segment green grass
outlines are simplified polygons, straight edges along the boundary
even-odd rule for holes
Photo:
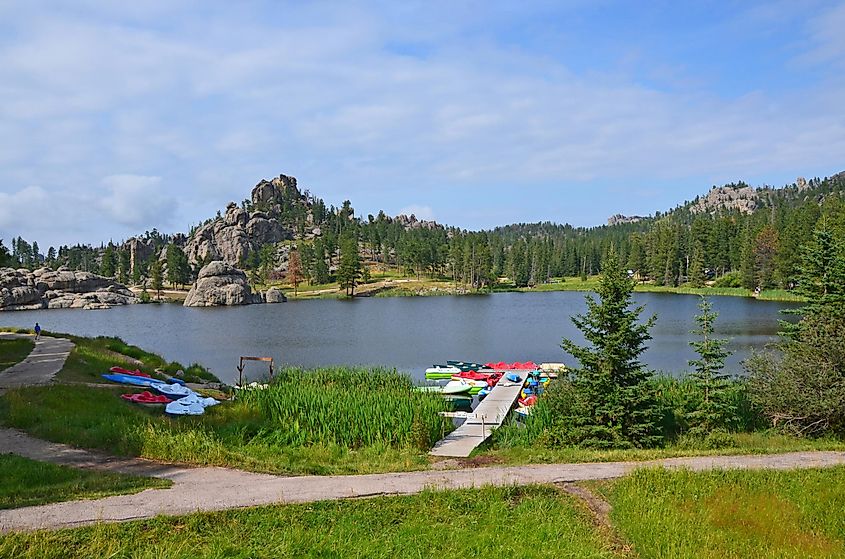
[[[19,338],[17,339],[4,339],[0,340],[0,372],[22,361],[28,356],[35,346],[33,341],[28,339]]]
[[[642,470],[611,484],[604,492],[609,495],[613,509],[611,517],[618,529],[633,545],[640,556],[658,559],[803,558],[845,557],[845,467],[820,470],[772,471],[718,471],[699,473],[686,471]]]
[[[0,398],[0,423],[23,429],[37,437],[87,448],[97,448],[116,454],[191,464],[228,466],[256,471],[297,474],[348,474],[423,469],[430,464],[422,447],[430,444],[452,425],[435,414],[446,405],[437,394],[410,393],[410,381],[404,377],[388,378],[390,373],[348,369],[320,370],[312,383],[304,382],[297,388],[288,384],[285,378],[295,379],[308,373],[288,372],[280,376],[279,388],[254,393],[209,409],[200,417],[167,418],[162,412],[131,405],[119,399],[119,394],[130,388],[101,389],[75,385],[34,387],[9,391]],[[359,376],[358,387],[349,387],[349,376]],[[362,377],[368,374],[383,382],[374,385]]]
[[[0,509],[9,509],[62,501],[99,498],[111,495],[135,493],[148,488],[165,488],[173,484],[168,480],[156,479],[102,472],[88,471],[36,461],[9,454],[0,454]]]
[[[143,372],[157,376],[154,369],[160,369],[172,375],[181,370],[185,373],[184,380],[191,382],[220,381],[214,375],[198,364],[186,367],[177,362],[168,362],[158,355],[128,344],[115,337],[86,338],[67,334],[49,334],[66,338],[74,342],[75,347],[71,352],[63,368],[57,375],[57,379],[64,382],[78,382],[97,383],[106,382],[100,377],[114,365],[133,370],[139,368]]]
[[[446,492],[426,492],[419,495],[259,508],[167,518],[52,532],[10,534],[0,537],[0,556],[21,558],[38,557],[70,558],[79,557],[157,557],[180,558],[213,557],[307,557],[387,559],[408,558],[464,559],[471,557],[572,558],[582,559],[614,557],[608,545],[592,527],[588,516],[570,497],[548,487],[492,488]]]

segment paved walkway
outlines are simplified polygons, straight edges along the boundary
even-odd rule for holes
[[[24,360],[0,373],[0,393],[7,389],[31,385],[48,384],[61,369],[74,346],[72,342],[66,339],[42,336],[35,343],[35,348]],[[33,335],[0,333],[0,339],[17,338],[35,339]]]
[[[691,457],[638,462],[622,462],[511,466],[346,476],[304,476],[294,477],[252,473],[222,468],[190,468],[158,464],[144,460],[114,458],[35,439],[19,431],[0,429],[0,449],[36,459],[81,467],[154,476],[172,480],[174,484],[170,489],[149,489],[134,495],[115,496],[95,500],[75,501],[0,511],[0,531],[66,528],[104,522],[117,522],[154,517],[158,515],[181,515],[201,511],[216,511],[251,506],[417,493],[427,488],[442,489],[545,483],[561,483],[622,477],[638,467],[659,466],[697,470],[722,469],[788,469],[845,465],[845,452],[802,452],[774,455]]]

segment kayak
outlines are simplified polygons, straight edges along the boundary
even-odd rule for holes
[[[505,375],[505,379],[509,381],[510,382],[519,383],[524,382],[522,378],[519,374],[515,373],[509,373]]]
[[[132,371],[116,366],[109,368],[109,371],[113,373],[124,374],[148,378],[151,378],[151,375],[144,373],[137,369],[134,371]]]
[[[414,390],[418,392],[435,393],[443,393],[443,386],[428,385],[426,386],[414,386]]]
[[[116,383],[138,386],[153,387],[158,384],[162,384],[162,381],[154,379],[125,374],[114,373],[112,374],[103,374],[102,377]]]
[[[469,393],[473,386],[469,382],[462,380],[455,381],[451,381],[444,386],[442,392],[444,394],[456,394]]]
[[[147,405],[152,404],[167,404],[172,401],[164,395],[155,395],[145,390],[144,392],[132,394],[122,394],[121,398],[130,402]]]
[[[483,365],[478,363],[461,361],[447,360],[447,365],[451,366],[456,367],[461,371],[467,371],[474,370],[476,371],[483,368]]]
[[[168,397],[177,399],[185,397],[195,393],[190,389],[183,385],[174,383],[173,384],[157,383],[151,387],[158,392]]]
[[[172,415],[202,415],[206,407],[209,407],[220,403],[213,398],[203,398],[192,392],[191,394],[178,400],[169,403],[165,408],[165,413]]]
[[[435,365],[425,370],[425,375],[427,379],[449,379],[452,375],[462,372],[458,367]]]

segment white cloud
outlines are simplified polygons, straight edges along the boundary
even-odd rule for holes
[[[99,201],[99,206],[113,221],[125,225],[138,228],[149,228],[163,224],[169,224],[175,212],[177,203],[175,197],[166,193],[162,186],[160,177],[125,174],[105,177],[102,181],[109,193]]]

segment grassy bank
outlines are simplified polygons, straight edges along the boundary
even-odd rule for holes
[[[192,464],[228,466],[257,471],[296,474],[348,474],[420,469],[429,466],[425,452],[452,424],[437,415],[447,405],[438,395],[412,392],[410,379],[386,371],[339,368],[311,372],[285,370],[270,389],[242,394],[239,399],[210,408],[200,417],[169,418],[159,409],[151,410],[126,403],[118,398],[120,393],[133,391],[130,387],[100,388],[73,385],[33,387],[10,391],[0,398],[0,422],[52,441],[105,450],[115,454]]]
[[[111,495],[135,493],[148,488],[164,488],[172,485],[169,480],[146,478],[102,472],[87,471],[40,462],[13,455],[0,454],[0,509],[8,509],[71,500],[100,498]]]
[[[16,339],[0,339],[0,372],[24,360],[34,348],[34,341],[27,339],[20,338]]]
[[[148,557],[356,557],[376,558],[433,557],[440,559],[476,557],[575,558],[614,558],[608,545],[592,527],[588,516],[571,498],[552,488],[533,487],[529,488],[467,490],[448,492],[428,492],[421,495],[262,508],[137,522],[47,533],[15,534],[0,537],[0,557],[104,557],[141,555]]]
[[[633,544],[640,556],[659,559],[740,558],[829,558],[845,556],[845,520],[841,513],[845,505],[845,467],[820,470],[779,471],[718,471],[702,473],[651,470],[639,471],[604,488],[613,506],[612,519],[618,530]]]

